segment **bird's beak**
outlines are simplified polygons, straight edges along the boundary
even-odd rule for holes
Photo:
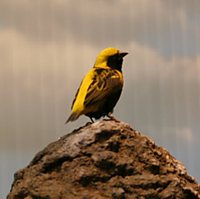
[[[121,52],[120,51],[119,56],[122,58],[128,54],[128,52]]]

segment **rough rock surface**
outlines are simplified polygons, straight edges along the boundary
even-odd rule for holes
[[[200,198],[200,187],[194,179],[188,175],[184,166],[161,147],[156,146],[154,142],[147,137],[132,129],[129,125],[122,122],[108,120],[104,120],[90,124],[78,129],[54,142],[48,145],[45,149],[38,153],[27,167],[17,172],[16,172],[11,190],[7,198],[10,199],[105,199],[109,198],[118,199],[129,199],[140,198],[157,199],[161,198],[169,199],[182,198],[195,199]]]

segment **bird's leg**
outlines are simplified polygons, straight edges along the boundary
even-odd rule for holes
[[[88,121],[86,124],[86,126],[90,125],[95,122],[94,121],[92,118],[92,117],[89,117],[91,121]]]
[[[94,123],[94,119],[93,121],[92,117],[90,117],[91,122]]]
[[[111,119],[112,120],[118,121],[112,114],[112,112],[109,112],[107,115],[107,117]]]

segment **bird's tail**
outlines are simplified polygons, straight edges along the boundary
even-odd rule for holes
[[[65,124],[66,124],[70,121],[74,121],[77,120],[80,115],[81,114],[77,113],[74,112],[72,113],[71,114],[67,120],[66,120]]]

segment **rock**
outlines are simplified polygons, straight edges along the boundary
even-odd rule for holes
[[[110,198],[117,199],[132,199],[137,198],[146,199],[182,199],[186,198],[191,199],[195,199],[200,198],[200,188],[195,179],[188,175],[184,166],[167,152],[163,147],[156,146],[154,142],[147,137],[134,130],[127,124],[112,120],[102,120],[85,126],[76,130],[62,137],[58,140],[50,144],[43,150],[37,154],[26,168],[16,172],[10,193],[6,199],[106,199]]]

